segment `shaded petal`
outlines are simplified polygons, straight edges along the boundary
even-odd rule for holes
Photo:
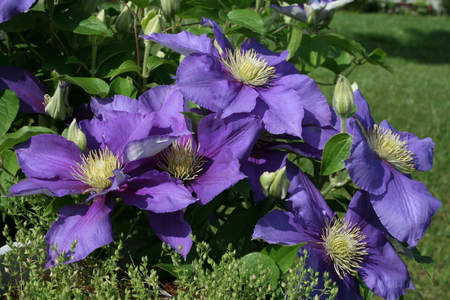
[[[259,95],[257,91],[250,87],[244,84],[240,83],[236,83],[227,80],[217,81],[209,85],[213,96],[213,102],[215,106],[219,109],[220,117],[224,118],[229,116],[235,113],[247,113],[251,112],[254,108],[256,104],[256,99]]]
[[[113,231],[110,218],[114,208],[115,200],[113,196],[107,195],[96,198],[91,205],[83,204],[77,204],[63,207],[59,213],[58,220],[53,223],[46,236],[46,240],[49,245],[47,249],[47,260],[46,267],[49,268],[55,266],[57,257],[64,251],[66,252],[67,263],[80,260],[88,256],[92,251],[113,241]],[[71,251],[71,246],[76,239],[77,243],[73,254]],[[49,246],[57,247],[57,253]]]
[[[354,90],[355,104],[357,106],[357,110],[355,114],[355,116],[361,123],[364,129],[366,130],[370,127],[371,129],[375,123],[375,122],[371,115],[370,110],[369,104],[363,96],[359,89]]]
[[[254,239],[262,239],[271,244],[294,245],[316,239],[310,236],[303,228],[296,217],[292,213],[279,210],[273,210],[267,214],[257,222],[252,237]]]
[[[50,196],[60,197],[71,194],[80,194],[91,187],[75,179],[71,180],[62,180],[56,179],[54,180],[29,178],[21,181],[10,188],[11,193],[7,196],[21,196],[37,194],[44,194]]]
[[[15,0],[2,0],[0,3],[0,23],[10,20],[14,15],[24,12],[32,7],[32,6],[35,2],[35,0],[23,0],[19,1]]]
[[[222,152],[215,157],[209,166],[204,165],[204,171],[206,168],[206,171],[193,180],[190,184],[199,200],[202,205],[206,204],[223,191],[229,188],[246,176],[239,171],[240,165],[238,159],[235,158],[231,150],[228,146],[224,146]]]
[[[111,111],[122,111],[132,113],[137,112],[141,112],[138,106],[139,102],[129,97],[121,95],[114,95],[113,97],[104,99],[100,98],[92,98],[90,104],[93,113],[98,116],[103,113]]]
[[[304,5],[294,4],[295,5],[286,6],[282,7],[274,5],[270,5],[270,7],[280,12],[281,13],[301,21],[305,23],[307,23],[307,14],[303,6]]]
[[[156,213],[148,212],[149,216],[149,223],[154,231],[163,242],[169,245],[186,259],[187,254],[189,253],[192,246],[193,242],[190,236],[192,231],[188,222],[184,218],[184,214],[181,210],[169,213]],[[177,250],[181,244],[182,248],[180,252]]]
[[[370,148],[357,123],[352,121],[353,141],[349,158],[345,160],[345,164],[351,179],[362,189],[376,195],[379,195],[386,191],[387,185],[392,177],[388,163],[384,161]]]
[[[300,98],[293,89],[288,89],[284,86],[275,86],[264,90],[259,89],[260,97],[264,102],[258,102],[254,112],[261,116],[266,130],[274,134],[280,134],[287,133],[301,138],[302,126],[301,126],[304,113],[302,103]]]
[[[151,211],[155,213],[164,213],[177,211],[187,207],[188,205],[197,201],[178,179],[172,179],[167,172],[159,172],[155,170],[152,170],[140,176],[131,179],[119,190],[115,192],[127,205],[132,205],[145,210]]]
[[[413,180],[391,167],[393,176],[393,180],[389,181],[386,193],[379,195],[372,195],[371,199],[374,209],[379,217],[381,222],[392,236],[403,242],[407,242],[410,247],[414,247],[418,244],[418,240],[424,236],[425,232],[431,221],[431,218],[441,206],[441,202],[430,194],[423,183],[418,181]]]
[[[45,114],[44,100],[44,96],[47,92],[45,87],[32,73],[25,69],[14,66],[0,66],[0,89],[8,89],[14,91],[17,95],[20,101],[20,111],[27,113],[38,113]],[[1,22],[1,15],[4,9],[0,9],[0,24]],[[15,1],[9,1],[10,2],[18,3],[22,1]],[[30,1],[23,1],[24,4]]]
[[[205,34],[198,36],[187,31],[184,31],[177,34],[171,34],[153,33],[149,35],[145,35],[141,36],[142,38],[156,42],[177,52],[186,56],[193,53],[205,53],[212,54],[217,56],[219,51],[214,47],[213,40],[211,39]]]
[[[247,40],[242,44],[241,48],[247,50],[254,49],[259,55],[260,53],[259,57],[263,58],[268,64],[269,65],[275,65],[287,60],[288,52],[289,51],[285,50],[279,53],[273,52],[266,47],[261,44],[260,42],[253,38]]]
[[[62,180],[66,179],[73,180],[71,173],[73,167],[76,167],[76,162],[81,163],[80,155],[82,154],[80,150],[75,143],[69,141],[63,137],[55,134],[42,134],[33,137],[15,147],[20,167],[27,177],[33,178],[48,179]]]
[[[209,19],[203,18],[202,18],[201,22],[201,26],[204,27],[208,26],[212,27],[217,44],[221,47],[224,52],[227,48],[229,49],[233,49],[233,47],[224,34],[220,26],[215,22]]]

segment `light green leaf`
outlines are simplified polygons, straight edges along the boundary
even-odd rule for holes
[[[19,100],[17,97],[16,93],[10,90],[0,90],[0,136],[3,136],[9,129],[16,116],[19,109]]]
[[[113,34],[100,19],[72,5],[70,8],[62,13],[55,16],[53,20],[57,24],[59,28],[72,32],[84,35],[90,35],[113,36]]]
[[[257,13],[252,10],[248,9],[236,9],[229,12],[227,16],[231,21],[243,27],[247,28],[264,36],[265,35],[263,22],[261,16]]]
[[[194,270],[194,268],[192,264],[182,264],[178,266],[174,266],[173,264],[169,263],[159,263],[153,266],[154,267],[159,268],[168,272],[172,275],[176,277],[179,277],[181,274],[178,272],[183,271],[179,269],[187,269],[191,274]]]
[[[296,25],[292,25],[290,29],[289,43],[288,44],[287,49],[289,52],[288,56],[288,60],[295,54],[299,47],[301,43],[302,37],[302,29],[300,26]]]
[[[150,56],[147,61],[147,67],[149,72],[152,70],[165,63],[166,60],[157,56]]]
[[[277,265],[272,258],[266,255],[259,252],[253,252],[246,255],[241,259],[242,263],[242,269],[247,270],[249,277],[254,275],[258,277],[261,272],[261,268],[266,269],[271,273],[270,283],[271,283],[273,290],[277,287],[280,276],[281,276],[280,271]]]
[[[149,6],[151,1],[149,0],[130,0],[131,2],[135,4],[139,7],[141,8],[145,8]]]
[[[17,131],[10,133],[5,134],[4,136],[0,137],[0,153],[12,147],[17,144],[18,144],[27,140],[31,137],[35,135],[49,133],[56,133],[50,129],[45,127],[31,126],[24,126]]]
[[[117,77],[111,82],[109,96],[120,95],[128,96],[129,97],[135,99],[137,96],[138,89],[134,86],[132,79],[128,77],[127,78]]]
[[[300,47],[298,51],[301,60],[302,66],[302,73],[306,74],[314,70],[320,66],[324,62],[328,55],[329,49],[328,44],[326,40],[318,36],[311,37],[305,34],[302,38]]]
[[[1,155],[2,162],[3,168],[4,168],[10,173],[13,175],[16,175],[17,171],[20,169],[16,155],[14,151],[10,150],[5,150]],[[13,179],[7,172],[1,171],[0,172],[0,182],[2,182],[9,181]]]
[[[51,79],[51,80],[64,81],[81,87],[88,93],[93,95],[97,95],[101,97],[105,97],[109,91],[109,87],[107,83],[100,78],[88,77],[73,77],[66,75],[61,75]]]
[[[321,171],[321,175],[326,176],[331,174],[344,168],[345,167],[344,160],[348,158],[350,154],[350,150],[352,143],[352,136],[346,133],[339,133],[330,138],[330,139],[326,144],[323,151],[322,160]]]
[[[286,273],[293,264],[294,260],[298,257],[298,252],[305,243],[289,246],[273,244],[268,245],[260,252],[267,255],[273,259],[280,269],[282,274]]]
[[[105,77],[108,78],[110,77],[113,78],[120,74],[128,72],[135,72],[140,73],[141,71],[141,67],[137,66],[135,61],[130,60],[126,60],[116,69],[110,71]]]

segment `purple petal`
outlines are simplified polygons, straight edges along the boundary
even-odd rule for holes
[[[10,89],[16,93],[20,101],[20,111],[27,113],[38,113],[45,114],[44,100],[44,96],[47,92],[45,87],[32,73],[25,69],[14,66],[0,66],[0,89]],[[12,2],[16,3],[23,2],[24,6],[31,1],[13,1],[7,1],[7,6],[12,6]],[[1,22],[1,15],[4,9],[0,9],[0,24]]]
[[[301,100],[294,90],[288,89],[284,86],[274,86],[266,89],[259,89],[261,101],[256,105],[255,112],[256,113],[261,116],[266,130],[274,134],[280,134],[287,133],[301,138],[302,126],[301,126],[304,113]]]
[[[232,151],[228,146],[224,146],[222,152],[214,158],[211,164],[207,167],[205,166],[206,171],[193,180],[190,184],[199,200],[202,205],[206,204],[223,191],[229,188],[246,176],[239,171],[240,165],[238,160],[234,155]]]
[[[430,194],[423,183],[409,178],[392,167],[393,180],[390,181],[387,188],[387,192],[381,195],[372,195],[371,199],[374,209],[379,217],[381,222],[392,236],[403,242],[407,242],[410,247],[414,247],[418,244],[418,240],[424,236],[425,232],[431,221],[431,218],[441,206],[441,202]]]
[[[217,44],[221,47],[223,52],[227,49],[233,49],[232,45],[231,44],[223,33],[223,32],[219,25],[215,22],[209,19],[203,18],[202,17],[201,26],[203,27],[207,26],[212,27]]]
[[[21,1],[13,0],[2,0],[0,3],[0,23],[10,20],[14,15],[24,12],[29,9],[31,8],[35,1],[36,0],[19,0]]]
[[[58,135],[50,134],[43,134],[34,136],[29,140],[15,147],[18,158],[19,164],[25,174],[30,178],[48,179],[57,180],[62,180],[66,179],[73,180],[73,176],[71,174],[73,167],[76,167],[76,162],[80,164],[81,160],[80,156],[82,153],[76,144]]]
[[[317,239],[315,237],[310,236],[306,230],[299,224],[299,220],[291,213],[279,210],[273,210],[258,221],[255,227],[252,238],[255,239],[262,239],[271,244],[293,245]]]
[[[375,123],[375,122],[371,115],[370,110],[369,104],[363,96],[359,89],[358,89],[354,91],[355,103],[356,107],[357,105],[357,110],[355,114],[355,116],[361,123],[364,129],[365,130],[366,130],[370,127],[371,129]]]
[[[190,236],[192,232],[189,224],[184,218],[184,214],[181,210],[169,213],[156,213],[148,212],[149,216],[149,223],[154,231],[163,242],[169,245],[178,252],[180,244],[182,247],[181,252],[179,252],[185,259],[190,250],[192,246],[193,242]]]
[[[351,152],[349,158],[345,160],[346,167],[349,173],[350,177],[360,188],[373,194],[379,195],[386,191],[387,184],[391,179],[392,176],[390,170],[389,163],[384,161],[370,148],[358,125],[355,121],[353,124],[353,144],[351,148]]]
[[[254,109],[258,95],[258,92],[254,89],[244,84],[232,82],[228,80],[224,80],[211,83],[210,87],[213,97],[213,102],[215,106],[219,109],[220,117],[224,118],[229,116],[235,113],[249,113]]]
[[[121,111],[133,113],[136,112],[141,112],[138,106],[139,102],[129,97],[121,95],[115,95],[111,98],[102,99],[100,98],[92,98],[91,101],[90,106],[94,114],[98,116],[103,113],[110,111]]]
[[[280,12],[281,13],[301,21],[305,23],[307,23],[307,14],[303,6],[303,3],[302,5],[296,4],[293,5],[281,7],[274,5],[270,5],[270,7]]]
[[[11,193],[7,196],[21,196],[37,194],[44,194],[50,196],[60,197],[71,194],[81,194],[91,187],[73,178],[72,180],[58,180],[40,179],[30,178],[21,181],[10,188]]]
[[[156,42],[186,56],[193,53],[203,53],[212,54],[216,56],[219,54],[213,43],[213,40],[209,38],[205,33],[199,36],[193,34],[187,31],[182,32],[177,34],[170,34],[154,33],[146,36],[146,35],[141,36],[142,38]]]
[[[151,211],[155,213],[165,213],[180,210],[197,201],[178,179],[172,179],[167,172],[160,172],[153,170],[138,177],[133,178],[128,181],[126,185],[122,186],[121,189],[115,192],[127,205],[132,205],[145,210]]]
[[[57,257],[65,251],[68,262],[72,262],[80,260],[88,256],[92,251],[113,241],[113,231],[110,219],[114,207],[115,201],[114,196],[104,196],[96,198],[91,205],[83,204],[77,204],[70,206],[66,206],[61,209],[57,220],[53,223],[46,236],[46,240],[49,245],[47,248],[47,260],[46,267],[49,268],[55,266]],[[75,251],[71,253],[71,246],[76,239],[77,242]],[[57,247],[57,253],[49,246]]]
[[[259,56],[265,60],[268,64],[269,65],[275,65],[287,60],[288,52],[287,50],[277,53],[273,52],[266,47],[261,44],[260,42],[255,39],[252,38],[247,40],[242,44],[241,48],[247,50],[254,49],[255,51],[256,52],[260,54]]]

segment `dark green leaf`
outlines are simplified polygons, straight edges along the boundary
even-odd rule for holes
[[[343,160],[349,157],[350,153],[350,149],[352,144],[352,136],[346,133],[339,133],[330,138],[330,139],[326,144],[323,151],[322,160],[321,171],[321,175],[326,176],[331,174],[344,168],[345,165]]]
[[[9,129],[16,116],[19,109],[19,100],[17,97],[16,93],[10,90],[0,90],[0,136],[3,136]]]
[[[192,6],[197,7],[212,8],[215,10],[231,9],[231,4],[229,0],[214,1],[208,0],[191,0],[187,3]]]
[[[41,26],[49,23],[48,15],[41,11],[37,11],[31,10],[30,11],[13,16],[9,21],[4,22],[0,24],[0,30],[7,32],[21,32],[29,30],[34,29],[38,26]]]
[[[157,56],[150,56],[147,61],[147,67],[149,72],[152,70],[165,63],[166,60]]]
[[[141,67],[137,66],[135,61],[130,60],[126,60],[128,61],[125,61],[116,69],[110,71],[105,77],[108,78],[110,77],[113,78],[123,73],[130,72],[135,72],[140,73],[141,71]]]
[[[84,35],[92,35],[113,36],[113,34],[106,26],[103,22],[96,17],[80,9],[75,6],[71,6],[70,8],[62,13],[55,16],[53,20],[57,24],[59,28],[76,33]]]
[[[258,252],[254,252],[246,255],[241,259],[242,263],[242,268],[247,271],[249,276],[254,276],[252,275],[258,276],[262,269],[266,269],[271,273],[271,277],[270,282],[273,289],[276,289],[278,282],[280,278],[280,273],[279,269],[276,264],[272,258],[264,254]]]
[[[10,150],[6,150],[1,153],[2,164],[4,168],[10,173],[15,176],[17,172],[20,168],[17,158],[14,152]],[[1,171],[0,172],[0,182],[9,181],[13,179],[7,172]]]
[[[50,129],[45,127],[31,126],[24,126],[17,131],[10,133],[5,134],[4,136],[0,137],[0,153],[12,147],[17,144],[18,144],[27,140],[31,137],[35,135],[49,133],[56,133]]]
[[[308,35],[304,35],[302,38],[298,53],[300,57],[302,65],[302,73],[308,73],[314,70],[320,66],[325,60],[328,54],[329,50],[328,44],[326,40],[322,38],[317,36],[311,37]]]
[[[181,14],[180,15],[181,18],[186,19],[202,19],[203,17],[209,19],[216,21],[218,21],[219,17],[217,13],[217,10],[208,8],[197,7],[193,7],[193,8],[187,10]],[[213,2],[215,1],[210,1]]]
[[[185,117],[191,119],[197,126],[201,120],[204,116],[204,115],[197,114],[193,112],[181,112]]]
[[[101,97],[105,97],[109,91],[109,87],[107,83],[100,78],[88,77],[73,77],[66,75],[61,75],[51,79],[53,80],[64,81],[81,87],[88,93],[93,95],[97,95]]]
[[[138,6],[138,7],[143,8],[147,8],[149,6],[150,2],[149,0],[130,0],[130,1]]]
[[[298,256],[298,252],[305,243],[290,246],[271,244],[268,245],[260,252],[267,255],[273,259],[280,269],[282,274],[286,273],[292,265],[294,261]]]
[[[260,15],[252,10],[246,9],[236,9],[229,12],[227,16],[231,21],[243,27],[245,27],[264,36],[265,32],[264,31],[264,27],[262,19]]]
[[[237,8],[244,9],[249,7],[253,0],[232,0],[233,4],[234,3]]]
[[[179,277],[180,275],[180,268],[185,269],[192,273],[194,270],[193,265],[191,264],[182,265],[178,266],[174,266],[173,264],[165,263],[159,263],[155,265],[152,267],[156,267],[162,269],[166,271],[172,275],[176,277]]]
[[[71,205],[75,204],[75,198],[69,195],[61,197],[58,197],[53,199],[47,207],[42,216],[46,216],[50,214],[59,212],[59,210],[63,207],[67,205]]]

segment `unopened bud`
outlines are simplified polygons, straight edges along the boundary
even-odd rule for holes
[[[68,105],[68,92],[69,84],[65,82],[61,81],[58,84],[53,96],[52,97],[47,94],[44,96],[44,100],[45,112],[49,114],[53,118],[62,120],[66,119],[66,105]]]
[[[316,12],[314,8],[310,6],[309,7],[309,11],[307,17],[307,23],[309,27],[314,28],[315,28],[316,24]]]
[[[173,17],[179,12],[180,8],[180,0],[161,0],[161,7],[164,13],[169,16],[172,17]]]
[[[95,45],[97,46],[101,44],[102,44],[103,40],[104,40],[105,36],[101,35],[91,35],[88,37],[91,45]],[[103,8],[97,15],[96,17],[101,21],[104,23],[105,21],[105,11]]]
[[[118,17],[117,17],[115,25],[117,32],[122,33],[126,32],[128,29],[131,23],[131,19],[132,15],[130,9],[130,5],[131,7],[132,3],[130,0],[124,7]]]
[[[149,35],[153,33],[160,33],[161,31],[161,25],[160,18],[161,20],[161,15],[157,14],[155,10],[151,10],[141,22],[141,23],[143,30],[144,35]]]
[[[271,197],[281,199],[285,199],[287,195],[287,191],[290,185],[290,183],[287,178],[286,167],[284,167],[274,172],[264,172],[260,178],[260,182],[262,187],[263,193],[266,197]]]
[[[86,136],[85,135],[77,124],[76,119],[73,119],[68,129],[67,138],[70,141],[74,142],[79,148],[82,152],[85,152],[87,144]]]
[[[340,118],[347,119],[354,115],[356,108],[352,86],[346,77],[342,75],[340,75],[334,90],[333,98],[332,102],[334,109],[336,113]]]

